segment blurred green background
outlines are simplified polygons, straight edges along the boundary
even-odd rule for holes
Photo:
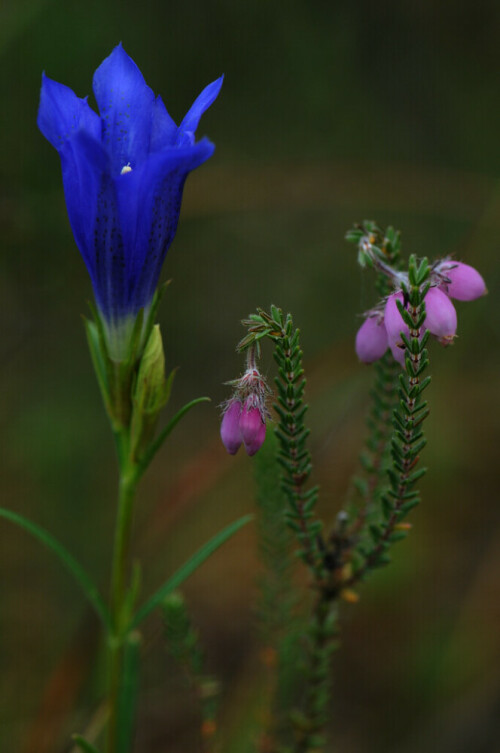
[[[469,304],[459,304],[459,339],[451,350],[432,347],[432,389],[422,506],[413,513],[411,538],[394,551],[394,563],[363,586],[359,605],[344,608],[343,649],[335,657],[330,750],[345,753],[495,752],[500,734],[500,530],[498,476],[499,293],[500,155],[499,59],[500,5],[493,0],[422,2],[317,0],[203,2],[3,0],[0,15],[2,137],[0,313],[3,323],[0,347],[1,504],[33,518],[67,544],[105,588],[114,515],[115,467],[112,444],[89,361],[81,319],[92,291],[67,222],[57,154],[35,128],[41,70],[83,95],[91,93],[92,72],[120,39],[178,122],[202,87],[224,72],[227,76],[219,100],[203,118],[200,130],[218,145],[213,159],[188,179],[178,235],[167,257],[164,276],[173,280],[159,312],[169,365],[180,367],[170,411],[202,393],[214,401],[190,414],[161,453],[141,487],[135,525],[134,550],[144,563],[144,591],[150,590],[220,527],[252,509],[252,461],[243,456],[228,458],[218,440],[218,404],[228,393],[221,383],[238,375],[241,365],[233,349],[242,332],[239,320],[257,306],[275,303],[292,312],[301,329],[306,360],[315,479],[321,485],[324,515],[331,519],[342,503],[365,431],[363,423],[371,372],[358,364],[352,349],[358,314],[374,303],[373,278],[357,269],[354,250],[342,240],[347,227],[366,216],[402,229],[404,250],[433,257],[451,253],[482,270],[490,296]],[[84,729],[94,710],[99,679],[92,670],[98,631],[73,583],[44,549],[4,520],[0,524],[0,749],[36,753],[67,752],[69,733]],[[186,595],[206,643],[209,667],[224,679],[223,725],[229,753],[250,751],[245,713],[256,706],[263,687],[252,614],[257,566],[253,529],[248,527],[216,554],[186,586]],[[146,629],[137,752],[189,753],[198,749],[189,697],[159,638],[159,624],[152,620]],[[273,360],[266,352],[263,371],[273,376]]]

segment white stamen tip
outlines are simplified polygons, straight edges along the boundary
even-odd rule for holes
[[[121,170],[121,175],[131,172],[132,172],[132,169],[129,162]]]

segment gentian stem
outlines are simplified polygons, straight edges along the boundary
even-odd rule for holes
[[[115,753],[117,741],[118,723],[118,707],[124,652],[130,620],[126,607],[127,588],[126,584],[129,555],[133,506],[137,484],[139,479],[136,467],[129,459],[127,449],[129,442],[128,430],[115,433],[117,444],[120,471],[117,519],[115,531],[111,580],[111,614],[113,631],[109,643],[109,670],[108,701],[110,713],[107,736],[107,753]]]

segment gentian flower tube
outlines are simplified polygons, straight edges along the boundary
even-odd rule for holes
[[[38,120],[39,129],[60,154],[66,203],[74,237],[89,272],[98,309],[103,321],[110,358],[118,362],[124,359],[137,315],[141,309],[147,311],[154,297],[165,255],[176,233],[184,185],[187,175],[213,155],[214,146],[206,137],[196,142],[195,133],[202,115],[218,96],[222,83],[222,77],[207,86],[195,101],[178,127],[170,116],[161,98],[148,87],[139,69],[120,44],[94,73],[93,88],[99,111],[99,116],[89,105],[86,98],[80,99],[70,88],[43,75]]]

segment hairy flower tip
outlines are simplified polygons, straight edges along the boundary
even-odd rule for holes
[[[397,305],[398,300],[403,304],[403,294],[399,292],[389,296],[386,303],[384,314],[384,323],[387,335],[389,345],[394,356],[394,347],[400,348],[403,344],[401,336],[401,331],[409,338],[409,329],[403,320]]]
[[[255,396],[249,396],[243,406],[239,420],[239,429],[245,448],[247,455],[252,456],[258,451],[264,442],[266,433],[266,428],[265,417],[259,406]]]
[[[359,329],[356,336],[355,347],[356,353],[360,361],[367,364],[371,364],[383,356],[388,347],[388,339],[382,316],[368,316]]]
[[[236,454],[243,441],[242,438],[239,424],[242,410],[242,405],[239,399],[234,398],[229,400],[225,408],[221,424],[220,431],[222,441],[228,453],[232,455]]]
[[[455,336],[457,327],[457,317],[455,308],[445,293],[437,287],[434,287],[429,289],[425,297],[425,304],[426,312],[425,327],[443,344],[450,344]]]
[[[485,281],[478,271],[473,267],[461,262],[455,262],[451,260],[446,260],[439,265],[438,272],[450,280],[450,283],[442,282],[441,289],[451,297],[461,301],[472,301],[486,294],[487,292]]]

